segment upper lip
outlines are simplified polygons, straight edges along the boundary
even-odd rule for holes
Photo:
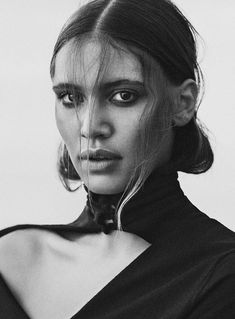
[[[81,154],[81,158],[82,160],[93,159],[120,159],[123,157],[117,153],[112,152],[107,150],[101,149],[97,149],[93,150],[92,149],[84,151]]]

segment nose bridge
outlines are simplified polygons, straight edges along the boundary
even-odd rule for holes
[[[91,118],[95,116],[93,115],[92,114],[92,110],[94,113],[94,105],[92,105],[91,100],[91,98],[84,106],[80,112],[81,126],[82,133],[87,134],[88,134],[89,130],[89,127],[91,130],[91,123],[94,119]]]
[[[110,130],[109,128],[109,124],[105,116],[105,112],[101,106],[99,100],[93,98],[89,98],[87,102],[84,106],[81,111],[80,117],[81,121],[81,132],[82,136],[87,137],[94,137],[103,135],[106,136],[108,135]]]

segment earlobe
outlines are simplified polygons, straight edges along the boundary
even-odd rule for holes
[[[192,118],[194,115],[196,111],[196,103],[197,99],[198,91],[197,85],[195,81],[191,79],[186,79],[177,89],[177,96],[175,106],[175,111],[173,114],[173,123],[177,126],[183,126],[187,124]]]

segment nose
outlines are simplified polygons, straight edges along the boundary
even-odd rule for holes
[[[80,117],[79,115],[81,126],[81,136],[85,138],[96,139],[98,138],[103,139],[110,137],[112,134],[113,129],[112,128],[111,122],[108,117],[107,111],[104,107],[100,107],[97,102],[96,104],[84,106],[83,110],[81,110]]]

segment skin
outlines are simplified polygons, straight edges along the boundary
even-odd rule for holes
[[[72,82],[68,80],[68,59],[72,43],[68,43],[58,52],[55,63],[55,74],[53,79],[53,87],[56,94],[56,106],[55,110],[57,127],[67,148],[74,166],[81,178],[91,191],[101,194],[113,194],[123,191],[133,171],[135,163],[134,158],[135,150],[138,145],[139,121],[149,98],[144,87],[140,62],[132,53],[124,52],[118,52],[111,48],[111,62],[107,66],[105,73],[98,85],[98,89],[94,89],[100,64],[99,58],[100,44],[94,40],[87,40],[82,46],[76,66],[76,83],[71,83],[80,86],[75,88],[75,92],[79,94],[79,104],[76,112],[73,102],[75,98],[71,91],[65,92],[60,86]],[[88,148],[93,149],[105,149],[119,154],[122,158],[116,162],[110,169],[90,170],[88,175],[87,161],[79,161],[79,155]],[[168,141],[162,149],[156,160],[156,166],[168,160],[171,151],[173,136],[170,130]],[[117,84],[111,85],[114,81],[122,81]],[[110,86],[105,88],[103,84],[107,84]],[[92,113],[92,121],[89,117]]]

